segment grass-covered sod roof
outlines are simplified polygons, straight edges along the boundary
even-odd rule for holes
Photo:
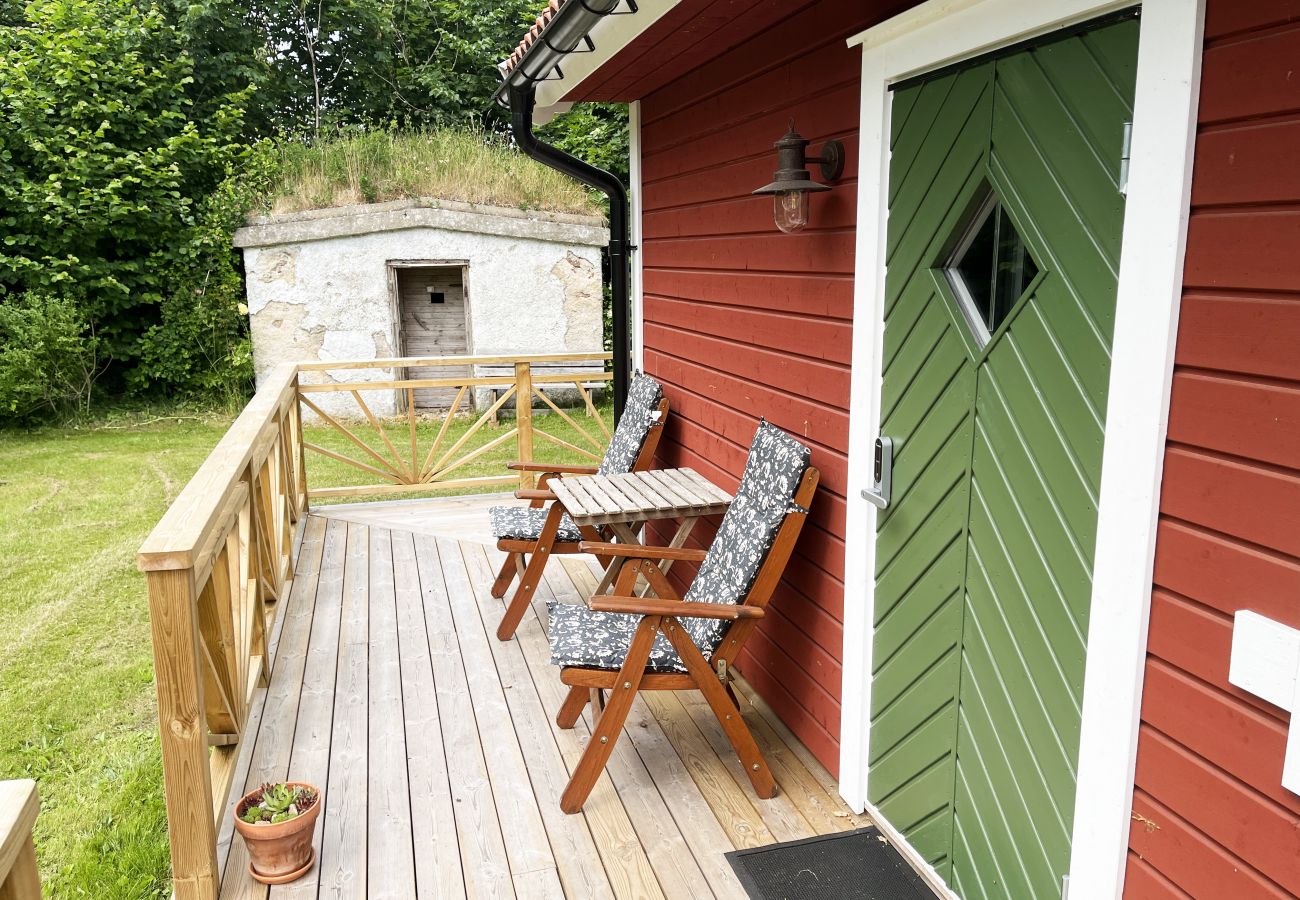
[[[410,133],[370,132],[343,133],[311,144],[287,143],[278,147],[278,175],[271,194],[269,211],[274,214],[404,199],[434,198],[503,207],[600,216],[603,208],[584,185],[509,148],[501,137],[472,131],[448,129]]]

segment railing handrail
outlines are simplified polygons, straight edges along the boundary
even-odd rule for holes
[[[269,451],[271,434],[277,426],[276,413],[284,410],[295,398],[298,366],[292,362],[277,366],[169,507],[139,549],[137,558],[140,571],[178,570],[193,567],[200,549],[210,540],[212,530],[218,526],[222,507],[258,453]]]
[[[298,364],[299,371],[323,371],[374,368],[451,366],[456,365],[501,365],[523,363],[606,361],[612,360],[612,353],[604,351],[563,353],[468,356],[412,357],[396,357],[376,359],[302,362]]]
[[[0,896],[17,900],[39,900],[40,891],[32,833],[39,809],[36,782],[30,779],[0,781]]]

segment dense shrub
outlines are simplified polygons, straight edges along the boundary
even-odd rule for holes
[[[99,372],[96,355],[97,339],[87,333],[87,325],[76,304],[63,296],[28,291],[0,305],[0,417],[22,420],[44,413],[84,409],[88,404],[94,381]]]

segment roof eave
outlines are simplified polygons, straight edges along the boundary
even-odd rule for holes
[[[530,79],[536,83],[536,117],[543,120],[559,110],[552,109],[578,92],[583,84],[681,2],[681,0],[637,0],[634,11],[629,9],[626,0],[619,0],[612,13],[589,16],[587,26],[574,29],[566,20],[571,9],[591,13],[590,6],[577,0],[571,0],[549,9],[550,15],[544,23],[539,18],[540,31],[530,34],[533,38],[498,66],[504,81],[495,98],[501,100],[510,84]],[[590,38],[593,50],[567,53],[556,51],[557,46],[585,47],[583,36]],[[563,44],[557,42],[557,33],[561,29],[566,29]]]

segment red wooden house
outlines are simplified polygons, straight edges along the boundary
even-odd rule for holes
[[[1140,6],[1096,0],[555,0],[502,69],[513,99],[535,101],[537,120],[566,101],[613,100],[632,103],[630,356],[665,384],[675,415],[661,458],[733,485],[760,415],[810,443],[824,484],[782,588],[743,660],[744,675],[834,773],[849,804],[866,809],[934,882],[962,897],[1282,897],[1300,894],[1300,736],[1288,741],[1300,653],[1300,349],[1300,5],[1290,0],[1149,0]],[[773,145],[793,123],[813,158],[838,141],[844,166],[806,166],[818,190],[754,196],[778,167]],[[893,471],[887,504],[873,468],[877,437]]]

